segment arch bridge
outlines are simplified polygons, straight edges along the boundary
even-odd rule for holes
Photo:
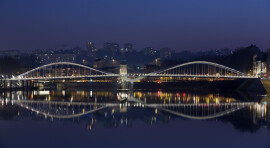
[[[215,78],[257,78],[253,76],[249,76],[246,74],[236,70],[223,65],[211,62],[205,61],[192,61],[194,62],[190,62],[171,67],[171,68],[166,69],[151,73],[147,74],[147,76],[155,76],[162,77],[166,76],[167,77],[188,77]]]
[[[109,77],[120,77],[128,81],[133,82],[142,79],[146,77],[183,77],[206,78],[258,78],[253,76],[249,76],[246,74],[231,68],[216,63],[204,61],[194,61],[175,66],[159,71],[146,74],[135,74],[129,73],[125,75],[116,74],[102,71],[83,65],[67,62],[61,62],[53,63],[41,66],[21,74],[15,77],[5,80],[41,80],[62,79],[88,78]]]
[[[63,79],[82,78],[101,77],[115,77],[120,75],[116,74],[101,71],[84,65],[68,62],[56,62],[58,63],[53,63],[41,66],[21,74],[17,76],[10,79],[11,80],[36,80],[47,79],[45,80],[54,79]]]

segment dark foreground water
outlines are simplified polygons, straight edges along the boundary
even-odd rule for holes
[[[178,147],[192,148],[203,147],[224,148],[222,147],[270,148],[270,114],[269,96],[263,96],[244,93],[198,92],[165,92],[161,90],[157,91],[135,91],[135,92],[111,90],[94,90],[90,89],[80,90],[70,90],[47,91],[49,90],[26,92],[14,92],[5,94],[1,93],[0,117],[0,148],[17,148],[21,147],[32,148],[42,148],[55,147],[59,148],[96,147]]]

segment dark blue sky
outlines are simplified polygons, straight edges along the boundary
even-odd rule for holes
[[[183,50],[198,50],[217,49],[226,47],[235,48],[252,44],[256,44],[262,49],[270,48],[270,0],[166,0],[46,0],[42,1],[36,0],[0,0],[0,50],[9,49],[13,49],[30,50],[38,48],[55,48],[81,46],[84,47],[87,40],[95,42],[98,47],[102,47],[104,42],[117,42],[121,44],[128,42],[132,42],[137,50],[147,46],[151,46],[155,48],[168,47],[172,48],[178,51]]]

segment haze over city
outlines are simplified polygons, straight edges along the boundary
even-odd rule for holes
[[[148,46],[159,49],[164,47],[168,47],[177,51],[181,51],[185,50],[194,51],[227,48],[233,49],[254,44],[264,50],[270,47],[269,43],[270,33],[270,2],[267,0],[228,0],[224,1],[208,0],[203,1],[193,0],[172,0],[168,1],[160,0],[116,0],[112,1],[106,0],[51,0],[41,1],[29,0],[25,1],[17,0],[0,0],[0,17],[1,23],[0,32],[0,49],[5,50],[16,49],[26,51],[37,49],[54,49],[80,47],[85,48],[85,41],[93,41],[97,47],[102,47],[104,42],[114,42],[122,44],[130,42],[134,44],[134,49],[139,50]]]

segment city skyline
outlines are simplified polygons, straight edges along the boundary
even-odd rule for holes
[[[43,1],[45,2],[11,0],[13,1],[0,0],[0,18],[2,21],[0,31],[0,50],[5,50],[18,49],[24,51],[29,51],[35,49],[48,49],[71,48],[79,46],[85,48],[85,41],[93,41],[97,47],[102,47],[103,43],[107,42],[125,43],[133,43],[134,49],[139,50],[149,46],[158,49],[166,47],[179,51],[187,50],[194,51],[227,48],[233,49],[252,44],[254,44],[264,50],[270,47],[268,39],[270,38],[270,19],[268,15],[270,12],[270,2],[265,0],[254,1],[250,0],[246,1],[227,1],[217,2],[210,0],[202,2],[194,0],[190,1],[179,1],[173,0],[169,1],[123,1],[119,0],[115,1],[74,1],[70,0],[66,1]]]

